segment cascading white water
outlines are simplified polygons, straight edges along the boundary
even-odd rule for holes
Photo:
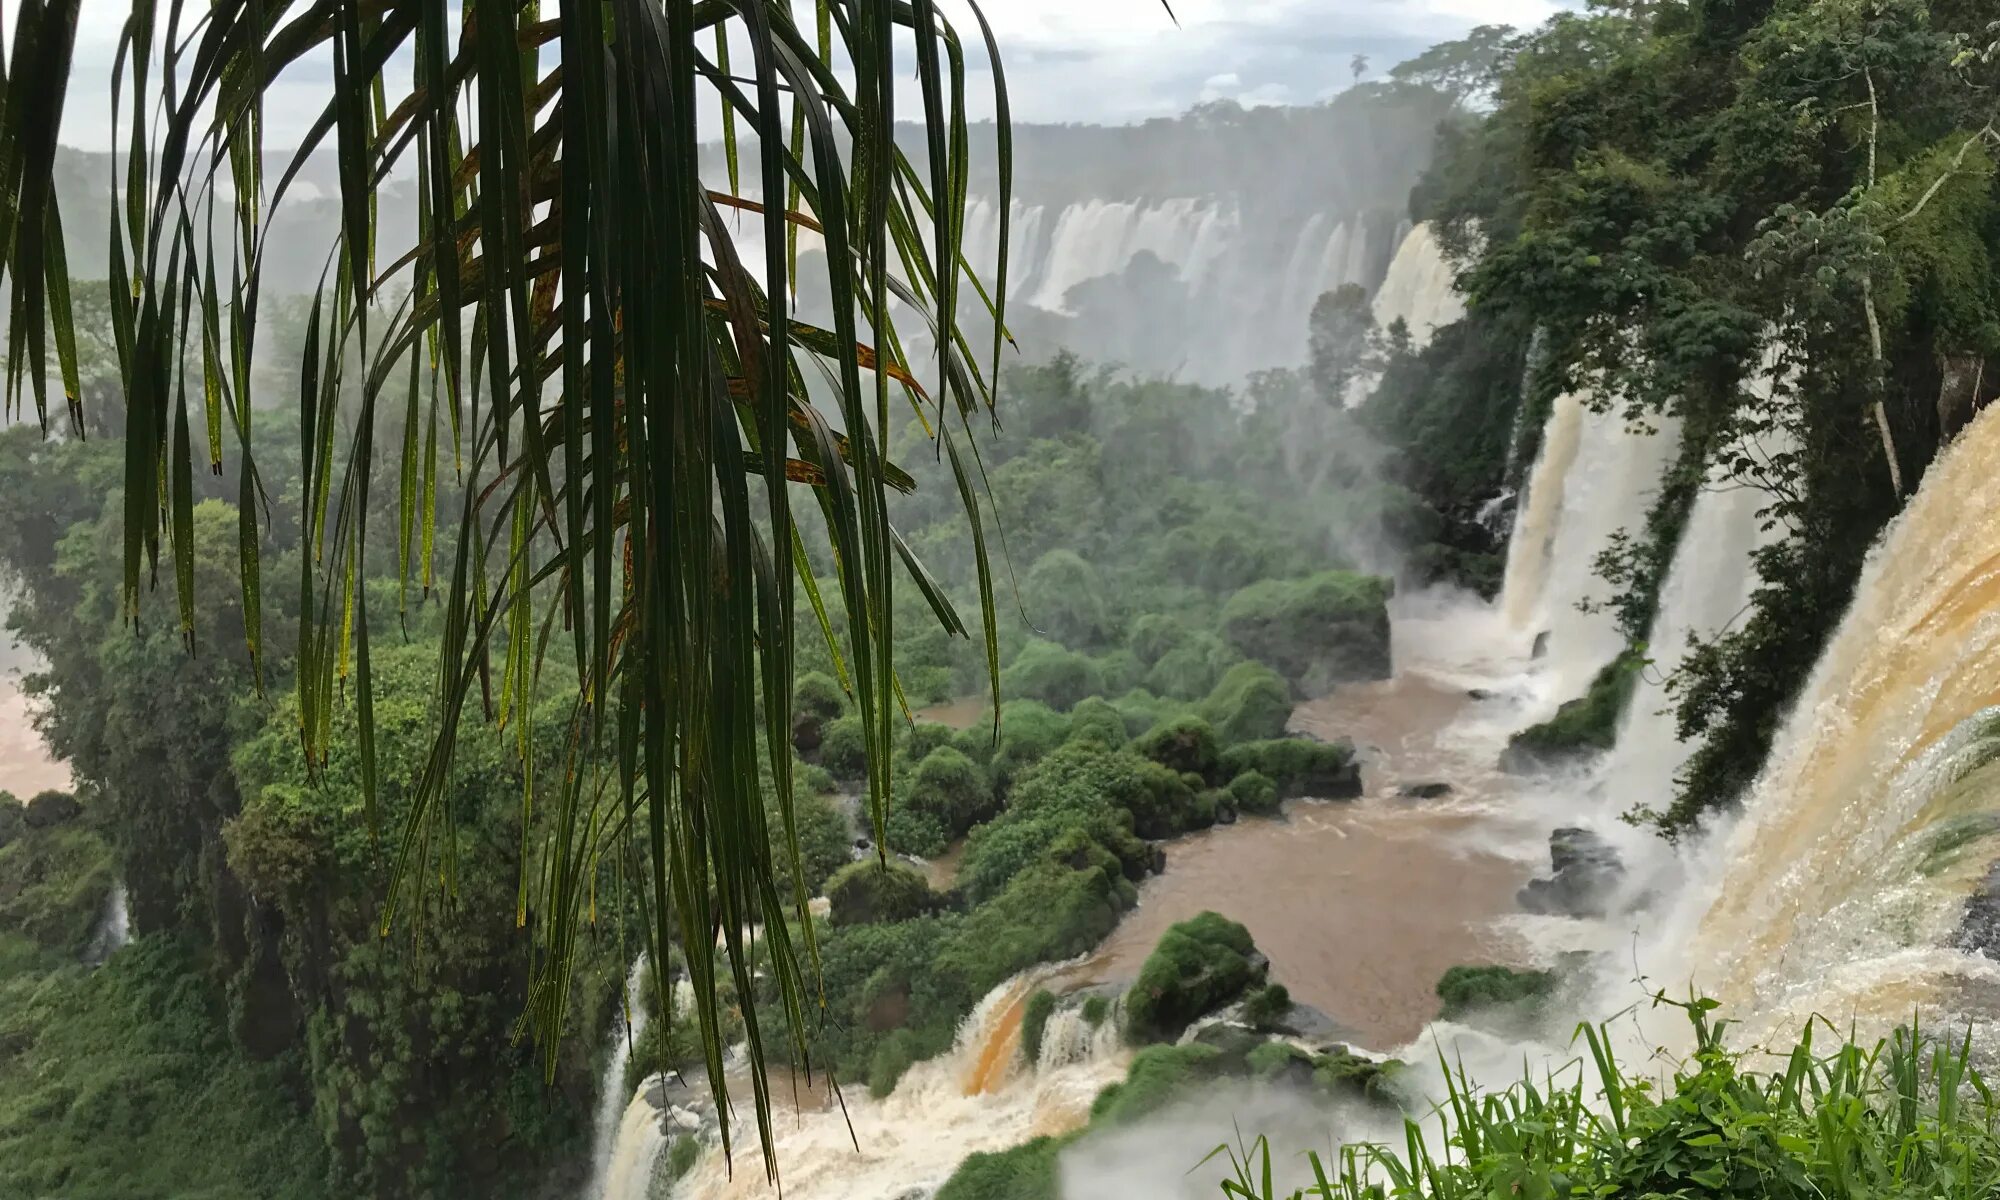
[[[2000,412],[1988,409],[1941,456],[1875,549],[1857,585],[1853,600],[1784,727],[1735,827],[1711,840],[1706,886],[1691,890],[1670,928],[1688,928],[1660,973],[1694,981],[1755,1027],[1791,1026],[1813,1012],[1874,1025],[1906,1019],[1920,1006],[1961,1007],[1965,979],[2000,980],[1992,960],[1948,947],[1966,901],[1995,856],[1994,832],[2000,829],[2000,780],[1995,779],[1994,707],[2000,700]],[[1856,486],[1888,486],[1883,480],[1856,480]]]
[[[130,917],[127,890],[122,879],[114,882],[107,895],[103,911],[84,954],[84,962],[88,965],[99,966],[130,941]]]
[[[1594,674],[1621,651],[1624,644],[1612,612],[1581,612],[1583,602],[1605,599],[1605,586],[1596,571],[1596,560],[1621,530],[1638,537],[1679,438],[1671,422],[1656,431],[1629,423],[1621,412],[1593,410],[1579,394],[1558,397],[1545,426],[1541,450],[1530,477],[1525,503],[1510,543],[1501,606],[1514,630],[1529,639],[1547,635],[1538,691],[1548,709],[1580,694]]]
[[[1025,971],[992,991],[965,1021],[951,1051],[910,1068],[893,1093],[880,1100],[850,1093],[839,1103],[814,1111],[776,1113],[774,1134],[785,1196],[808,1200],[872,1200],[935,1189],[972,1153],[1006,1149],[1043,1134],[1061,1133],[1082,1125],[1099,1090],[1123,1076],[1130,1054],[1121,1044],[1115,1011],[1093,1028],[1076,1009],[1051,1014],[1036,1065],[1025,1065],[1021,1051],[1022,1018],[1030,996],[1065,969],[1054,964]],[[732,1178],[718,1150],[713,1149],[683,1182],[680,1194],[705,1199],[771,1196],[760,1163],[740,1155]],[[754,1146],[753,1131],[745,1125],[739,1144]]]
[[[1401,319],[1409,330],[1413,349],[1427,345],[1437,329],[1459,320],[1466,313],[1464,299],[1455,286],[1455,274],[1435,236],[1433,228],[1428,222],[1415,225],[1404,237],[1375,296],[1372,309],[1377,326],[1385,330],[1394,322]]]
[[[610,1030],[611,1044],[600,1086],[598,1108],[593,1129],[593,1172],[584,1200],[642,1200],[653,1157],[659,1149],[657,1133],[650,1140],[640,1131],[626,1130],[636,1110],[642,1120],[658,1120],[652,1108],[626,1094],[624,1078],[632,1051],[645,1031],[648,1018],[643,993],[646,959],[643,954],[634,961],[626,981],[621,1008]],[[641,1147],[647,1148],[643,1163],[638,1162]],[[620,1147],[630,1151],[620,1163]]]

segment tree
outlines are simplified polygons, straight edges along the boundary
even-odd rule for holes
[[[654,960],[671,940],[724,949],[689,961],[711,1081],[722,1089],[720,970],[750,995],[749,927],[761,926],[786,1009],[806,1010],[804,891],[780,888],[755,791],[760,740],[779,796],[789,798],[796,484],[839,551],[833,597],[847,615],[844,657],[865,731],[871,810],[879,834],[889,801],[894,576],[925,577],[888,522],[885,491],[907,478],[882,453],[892,391],[929,415],[938,453],[954,465],[979,561],[987,669],[997,677],[997,637],[977,493],[962,469],[976,411],[992,408],[1005,309],[995,301],[990,347],[961,337],[965,37],[927,1],[822,7],[816,30],[756,0],[580,3],[466,3],[456,29],[442,0],[379,6],[320,0],[303,9],[225,0],[192,14],[134,1],[119,46],[128,160],[109,232],[117,277],[107,289],[127,406],[121,611],[136,615],[150,568],[166,551],[183,638],[195,642],[197,605],[195,475],[238,473],[241,631],[253,663],[267,654],[258,548],[271,523],[251,450],[260,256],[296,166],[324,149],[337,157],[343,233],[307,320],[299,401],[303,469],[296,698],[307,761],[325,763],[337,708],[353,695],[368,824],[378,822],[367,552],[372,496],[397,476],[399,544],[431,537],[424,501],[442,473],[463,481],[446,587],[438,723],[397,839],[390,911],[437,868],[458,735],[475,685],[527,755],[543,634],[560,614],[576,673],[561,814],[537,850],[522,915],[536,938],[533,1027],[550,1052],[567,1022],[565,977],[602,863],[643,861]],[[57,0],[24,8],[16,22],[0,131],[0,273],[11,280],[8,397],[47,417],[50,333],[73,425],[82,425],[79,368],[52,171],[80,5]],[[327,52],[332,92],[290,164],[267,169],[264,103],[286,69]],[[418,177],[417,245],[377,247],[374,184],[398,169]],[[926,152],[913,163],[894,142],[900,36],[913,40]],[[796,245],[808,233],[825,246],[827,329],[798,322]],[[888,320],[892,296],[933,330],[934,364],[910,355]],[[749,1011],[745,1028],[768,1162],[763,1024]],[[702,152],[702,112],[721,111],[724,154]],[[375,436],[401,410],[402,455],[394,468]],[[843,437],[805,387],[824,369]],[[1007,107],[994,41],[975,8],[1002,115]],[[740,250],[724,212],[746,215],[762,252]],[[941,592],[923,588],[939,622],[970,632]],[[909,285],[889,277],[892,258],[929,264]],[[620,764],[616,787],[585,788],[604,763]]]
[[[1363,53],[1357,53],[1352,56],[1350,64],[1351,73],[1354,82],[1357,86],[1369,69],[1369,56]]]
[[[1321,294],[1309,317],[1309,352],[1311,377],[1322,401],[1337,408],[1344,405],[1351,385],[1357,377],[1379,367],[1379,339],[1367,290],[1358,284],[1345,284],[1334,290]]]

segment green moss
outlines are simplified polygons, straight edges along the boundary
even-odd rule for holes
[[[1280,810],[1280,799],[1276,783],[1260,771],[1251,768],[1231,780],[1227,790],[1232,803],[1239,813],[1255,815],[1274,815]]]
[[[701,1142],[694,1137],[682,1136],[674,1140],[666,1157],[666,1170],[668,1178],[676,1181],[687,1175],[699,1163],[703,1150]]]
[[[1269,667],[1261,663],[1245,662],[1230,668],[1198,708],[1199,715],[1211,725],[1219,739],[1226,744],[1283,737],[1292,709],[1291,693],[1284,680]]]
[[[1102,1024],[1109,1014],[1110,1003],[1104,996],[1094,994],[1086,997],[1082,1005],[1080,1015],[1086,1024],[1094,1028]]]
[[[1052,1137],[1043,1136],[1004,1151],[971,1154],[935,1194],[934,1200],[1062,1200],[1057,1163],[1060,1152],[1075,1140],[1073,1136]]]
[[[1261,774],[1275,786],[1279,800],[1292,798],[1343,799],[1361,795],[1361,781],[1351,746],[1344,743],[1327,743],[1303,737],[1270,739],[1230,746],[1222,755],[1221,770],[1233,780],[1249,773]]]
[[[1194,716],[1181,716],[1159,725],[1132,743],[1134,750],[1149,759],[1180,773],[1195,775],[1205,780],[1213,778],[1219,766],[1219,751],[1215,732],[1208,722]]]
[[[1136,1043],[1171,1041],[1197,1018],[1236,999],[1261,976],[1261,968],[1252,962],[1255,946],[1246,928],[1211,911],[1169,927],[1142,967],[1126,998],[1127,1035]]]
[[[1038,989],[1029,997],[1023,1013],[1021,1032],[1021,1045],[1024,1061],[1031,1065],[1039,1060],[1046,1027],[1057,1006],[1057,996],[1045,989]]]
[[[835,925],[866,924],[909,920],[935,910],[940,901],[921,872],[895,860],[885,862],[872,857],[850,864],[834,874],[827,884],[826,894],[831,904],[831,920]]]
[[[1278,983],[1269,983],[1251,993],[1244,1003],[1244,1019],[1257,1029],[1266,1030],[1271,1028],[1291,1011],[1293,1004],[1287,988]]]
[[[1460,965],[1447,970],[1436,985],[1436,993],[1442,1002],[1441,1019],[1454,1020],[1479,1011],[1500,1008],[1528,1011],[1536,1009],[1555,989],[1558,980],[1552,971],[1518,970],[1505,967]]]
[[[1191,1044],[1187,1045],[1154,1045],[1143,1048],[1135,1057],[1124,1081],[1107,1086],[1092,1105],[1091,1128],[1112,1127],[1133,1123],[1184,1098],[1190,1098],[1227,1071],[1228,1061],[1222,1051],[1212,1046]]]
[[[1545,769],[1610,750],[1615,743],[1619,723],[1645,661],[1636,651],[1627,651],[1600,670],[1582,697],[1564,703],[1550,720],[1513,734],[1501,759],[1504,770],[1524,772]]]

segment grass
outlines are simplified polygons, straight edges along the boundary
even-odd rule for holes
[[[1892,1196],[1971,1200],[2000,1193],[2000,1143],[1993,1092],[1971,1064],[1971,1038],[1928,1037],[1914,1023],[1869,1046],[1820,1019],[1808,1024],[1777,1070],[1758,1070],[1728,1046],[1712,1000],[1677,1002],[1655,997],[1684,1011],[1694,1031],[1694,1051],[1665,1082],[1644,1078],[1617,1060],[1605,1026],[1578,1027],[1587,1055],[1568,1081],[1527,1079],[1502,1093],[1477,1094],[1462,1070],[1446,1070],[1447,1090],[1432,1117],[1448,1135],[1440,1147],[1417,1118],[1406,1120],[1404,1145],[1350,1144],[1333,1156],[1306,1155],[1313,1183],[1291,1191],[1276,1185],[1270,1144],[1264,1139],[1218,1147],[1205,1161],[1226,1158],[1230,1170],[1222,1191],[1235,1200],[1484,1200],[1489,1197],[1641,1197],[1845,1200]]]

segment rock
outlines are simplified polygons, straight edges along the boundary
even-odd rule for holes
[[[669,1105],[667,1112],[670,1123],[681,1130],[689,1132],[699,1130],[703,1123],[700,1117],[686,1108],[676,1105]]]
[[[1183,1044],[1189,1043],[1213,1047],[1221,1052],[1226,1059],[1239,1064],[1246,1059],[1249,1053],[1266,1040],[1262,1035],[1249,1027],[1227,1019],[1218,1019],[1199,1023],[1182,1040]]]
[[[1350,1042],[1358,1039],[1358,1034],[1318,1008],[1294,1001],[1286,1012],[1272,1023],[1271,1028],[1276,1032],[1312,1043]]]
[[[1238,819],[1238,813],[1233,806],[1224,805],[1219,807],[1216,813],[1216,824],[1228,826],[1235,824]]]
[[[799,753],[810,761],[815,756],[823,741],[824,718],[815,712],[800,712],[794,718],[792,729],[792,742]]]
[[[1404,785],[1398,788],[1396,793],[1399,798],[1417,800],[1432,800],[1451,796],[1455,790],[1452,784],[1441,782],[1426,782],[1422,783]]]
[[[1492,690],[1483,688],[1473,688],[1466,691],[1466,698],[1475,701],[1486,701],[1494,698],[1495,694]]]
[[[1155,875],[1163,873],[1167,864],[1167,855],[1164,847],[1154,844],[1151,848],[1150,864],[1149,862],[1150,873]]]
[[[853,846],[855,850],[865,851],[872,848],[872,843],[870,839],[866,837],[858,837],[854,839]]]
[[[1615,849],[1592,831],[1574,827],[1557,829],[1550,836],[1551,877],[1533,879],[1517,893],[1517,903],[1530,913],[1592,919],[1606,915],[1608,899],[1625,873],[1622,861]]]
[[[1540,660],[1547,655],[1550,638],[1550,631],[1542,631],[1537,634],[1534,640],[1531,652],[1531,659]]]
[[[2000,958],[2000,862],[1996,862],[1990,869],[1967,903],[1958,928],[1952,940],[1956,947],[1969,951],[1983,953],[1990,958]]]
[[[32,828],[47,828],[73,821],[81,812],[81,807],[71,793],[53,790],[47,790],[38,794],[27,802],[24,816],[26,825]]]

